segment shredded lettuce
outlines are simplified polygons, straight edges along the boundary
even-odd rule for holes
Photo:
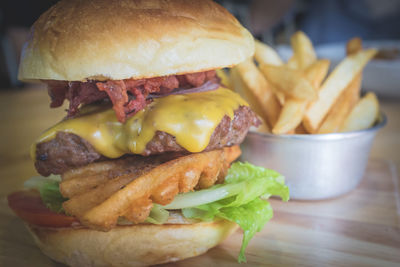
[[[241,250],[238,259],[239,262],[245,262],[246,260],[244,253],[250,239],[258,232],[262,229],[266,222],[272,218],[273,214],[270,204],[265,200],[261,200],[260,197],[265,199],[272,195],[278,196],[285,201],[289,201],[289,192],[288,188],[284,183],[284,177],[275,171],[255,166],[249,163],[236,162],[230,168],[223,184],[213,186],[208,189],[194,192],[190,192],[178,195],[173,202],[163,207],[167,209],[181,209],[184,216],[188,218],[194,218],[208,221],[217,218],[221,218],[235,222],[242,228],[244,233]]]
[[[68,199],[62,196],[59,190],[59,184],[61,180],[60,176],[56,175],[52,175],[48,177],[36,176],[38,177],[33,177],[28,180],[24,183],[24,187],[30,189],[37,189],[39,192],[42,200],[45,205],[51,210],[57,213],[64,213],[64,210],[61,204]]]

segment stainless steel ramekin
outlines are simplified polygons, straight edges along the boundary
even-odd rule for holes
[[[317,200],[335,197],[346,193],[355,188],[360,182],[362,178],[366,167],[371,146],[374,138],[378,130],[386,124],[386,116],[382,114],[381,118],[377,124],[371,128],[364,130],[342,133],[307,135],[276,135],[253,132],[249,132],[245,140],[242,145],[242,153],[241,160],[246,161],[259,166],[276,170],[285,176],[286,182],[289,188],[291,199],[304,200]]]

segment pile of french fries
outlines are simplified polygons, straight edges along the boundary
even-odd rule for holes
[[[274,49],[263,43],[256,41],[254,58],[251,58],[235,67],[227,73],[219,72],[223,83],[236,91],[245,98],[253,109],[263,120],[264,124],[261,131],[266,131],[275,134],[317,134],[352,131],[364,129],[373,126],[379,117],[379,103],[374,93],[367,93],[364,97],[360,98],[362,71],[366,65],[378,52],[374,49],[363,49],[361,39],[355,38],[349,41],[346,48],[347,56],[328,74],[330,61],[326,59],[318,59],[311,41],[303,32],[296,32],[291,38],[291,44],[293,51],[293,56],[285,63]]]

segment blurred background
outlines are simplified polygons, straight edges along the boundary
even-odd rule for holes
[[[249,29],[256,38],[275,47],[283,58],[288,58],[291,52],[288,48],[290,37],[295,31],[302,30],[310,37],[316,47],[317,52],[320,56],[331,59],[333,63],[344,57],[344,42],[357,35],[363,39],[366,46],[372,46],[388,50],[389,56],[385,62],[378,63],[378,69],[385,74],[389,70],[399,71],[400,45],[400,0],[354,0],[350,1],[340,0],[253,0],[246,1],[234,0],[216,0],[237,17],[243,25]],[[2,0],[0,5],[0,90],[23,88],[24,84],[17,80],[18,63],[22,46],[29,32],[29,28],[38,17],[53,4],[57,2],[56,0],[39,0],[35,1],[25,0]],[[374,76],[365,75],[372,81],[366,80],[367,87],[383,86],[381,82],[377,83]],[[397,75],[388,78],[392,84],[390,88],[398,85]],[[388,89],[380,89],[386,92]],[[373,85],[368,85],[371,81]]]

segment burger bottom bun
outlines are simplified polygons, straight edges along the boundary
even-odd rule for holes
[[[146,224],[118,226],[107,232],[102,232],[86,228],[49,228],[27,225],[41,251],[54,260],[72,266],[145,266],[176,261],[200,255],[221,242],[236,230],[238,226],[234,223],[223,220],[208,222],[201,222],[189,224],[172,224],[156,225]]]

